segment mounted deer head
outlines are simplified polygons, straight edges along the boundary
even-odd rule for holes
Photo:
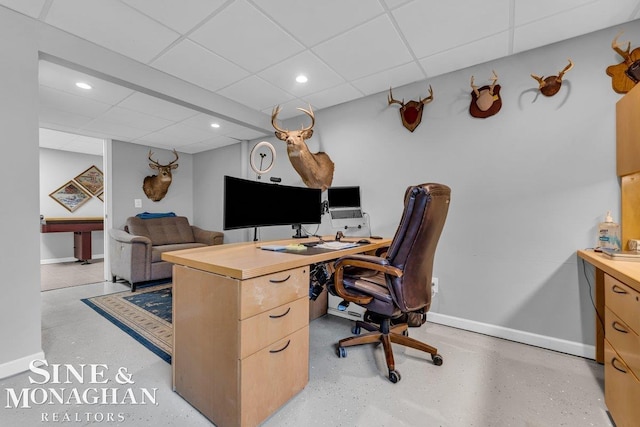
[[[495,71],[493,71],[492,83],[489,85],[483,86],[479,88],[474,84],[474,76],[472,76],[470,84],[472,89],[472,98],[470,106],[470,113],[473,117],[484,118],[494,115],[499,111],[502,105],[502,101],[499,93],[502,86],[496,84],[498,77]]]
[[[323,152],[311,153],[306,145],[305,140],[310,138],[313,134],[313,127],[315,123],[315,116],[310,106],[308,111],[302,108],[297,109],[308,115],[311,119],[311,124],[307,128],[303,127],[299,130],[292,131],[280,128],[277,124],[277,116],[281,110],[279,105],[273,108],[271,121],[275,131],[275,136],[279,139],[286,142],[287,146],[287,153],[293,167],[303,180],[304,184],[311,188],[318,188],[323,191],[330,187],[332,182],[334,169],[334,164],[328,155]]]
[[[153,175],[145,177],[143,184],[143,188],[144,192],[148,198],[154,201],[158,201],[164,198],[172,181],[172,170],[178,167],[177,161],[179,157],[175,149],[173,151],[176,159],[164,166],[151,158],[153,154],[150,149],[148,159],[152,162],[148,165],[153,169],[158,170],[158,175]]]
[[[570,58],[568,60],[569,64],[556,76],[550,76],[545,78],[532,74],[531,73],[531,77],[538,81],[539,85],[539,89],[542,94],[546,96],[553,96],[559,91],[562,84],[562,80],[565,73],[572,69],[574,65]]]
[[[419,98],[418,101],[411,100],[405,104],[404,99],[400,101],[393,99],[392,90],[390,87],[388,98],[388,106],[396,103],[401,105],[400,112],[401,119],[404,127],[413,132],[417,126],[421,123],[422,114],[424,105],[425,105],[433,100],[433,90],[430,84],[429,89],[430,95],[424,99]]]
[[[632,52],[630,48],[630,42],[627,42],[627,47],[623,50],[617,40],[622,33],[621,30],[614,38],[611,45],[612,49],[624,59],[621,63],[607,67],[606,72],[612,79],[612,87],[615,92],[622,94],[626,93],[633,88],[640,79],[640,48],[635,48]]]

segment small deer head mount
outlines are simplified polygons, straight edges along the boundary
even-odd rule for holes
[[[568,60],[569,64],[562,70],[561,70],[557,76],[541,77],[531,73],[531,77],[538,81],[539,85],[539,89],[542,94],[549,97],[555,95],[559,91],[562,84],[562,80],[565,73],[572,69],[574,65],[570,58]]]
[[[433,100],[433,91],[431,86],[429,86],[429,91],[430,95],[424,99],[419,98],[418,102],[413,100],[405,103],[404,100],[400,101],[393,99],[392,90],[390,87],[388,98],[388,105],[391,105],[395,103],[401,105],[400,112],[401,119],[404,127],[413,132],[421,122],[424,104],[425,105]]]
[[[621,30],[614,38],[611,45],[612,49],[624,59],[621,63],[607,67],[606,72],[612,79],[612,87],[615,92],[622,94],[626,93],[633,88],[640,79],[640,48],[635,48],[632,52],[630,48],[630,42],[627,42],[626,48],[623,50],[617,40],[622,33]]]
[[[158,170],[158,175],[153,175],[145,177],[143,184],[143,188],[144,192],[149,199],[154,201],[158,201],[164,198],[172,181],[172,170],[178,167],[177,161],[179,157],[175,149],[173,151],[176,159],[164,166],[151,158],[153,154],[150,149],[148,159],[152,162],[148,165],[153,169]]]
[[[497,113],[501,109],[502,101],[499,93],[502,86],[496,84],[498,77],[495,71],[493,71],[492,83],[489,85],[483,86],[479,88],[474,84],[474,76],[472,76],[470,84],[472,89],[471,96],[470,113],[473,117],[480,118],[487,118]]]
[[[332,182],[334,170],[334,163],[325,152],[311,153],[306,145],[305,140],[310,138],[313,134],[313,127],[315,123],[315,116],[310,106],[308,111],[302,108],[297,108],[311,118],[311,123],[307,128],[303,127],[299,130],[291,130],[280,128],[277,124],[277,116],[281,110],[280,106],[275,106],[272,112],[272,125],[275,130],[275,136],[279,139],[286,142],[287,146],[287,153],[290,161],[293,167],[303,180],[304,184],[311,188],[318,188],[323,191],[330,187]]]

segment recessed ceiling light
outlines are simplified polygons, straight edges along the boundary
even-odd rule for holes
[[[296,77],[296,81],[299,83],[306,83],[308,80],[307,76],[301,74]]]
[[[213,128],[220,128],[220,124],[216,123],[212,123],[211,126]]]
[[[88,90],[93,88],[92,87],[92,86],[86,83],[82,82],[77,82],[76,85],[78,87],[82,89]]]

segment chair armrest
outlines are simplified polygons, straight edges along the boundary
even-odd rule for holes
[[[334,265],[335,270],[334,275],[334,287],[339,296],[347,301],[365,305],[372,301],[373,297],[354,294],[347,291],[343,284],[344,268],[348,266],[363,268],[380,272],[398,277],[402,277],[403,271],[397,267],[391,266],[386,258],[382,258],[370,255],[356,254],[342,257],[337,260]]]
[[[115,240],[122,243],[142,243],[151,246],[152,243],[150,239],[144,236],[133,235],[129,233],[119,229],[109,229],[109,235]]]
[[[208,231],[192,225],[192,228],[195,240],[198,243],[203,243],[207,245],[219,245],[223,243],[224,233],[217,231]]]

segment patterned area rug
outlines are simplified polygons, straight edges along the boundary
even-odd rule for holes
[[[137,288],[136,292],[127,291],[84,299],[82,301],[167,362],[171,364],[173,330],[172,325],[172,283],[157,284]]]

